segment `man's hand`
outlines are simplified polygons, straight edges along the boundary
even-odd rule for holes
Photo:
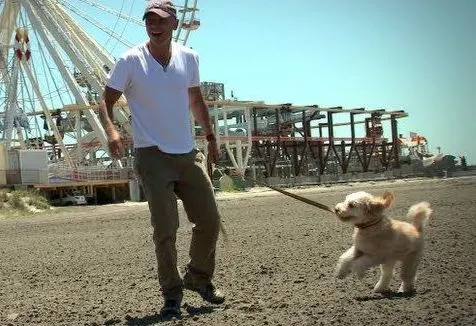
[[[213,164],[217,162],[219,157],[219,152],[217,144],[216,139],[213,139],[208,142],[207,151],[208,149],[208,155],[207,159],[210,163],[214,163]]]
[[[119,159],[123,157],[125,153],[124,146],[120,135],[118,131],[114,129],[107,133],[109,151],[111,156],[116,159]]]

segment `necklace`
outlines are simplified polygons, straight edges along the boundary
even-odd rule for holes
[[[165,62],[163,63],[165,64],[162,64],[159,62],[160,63],[162,67],[164,72],[166,72],[169,64],[170,63],[171,55],[169,55],[169,56]]]
[[[156,62],[158,62],[161,66],[164,72],[166,72],[169,64],[171,60],[172,54],[172,50],[171,46],[170,49],[168,53],[168,55],[164,61],[165,62],[161,62],[159,58],[154,55],[153,54],[149,43],[147,46],[148,48],[150,53]]]

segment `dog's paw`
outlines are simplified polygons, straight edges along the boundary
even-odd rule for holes
[[[336,278],[340,279],[344,279],[346,277],[350,274],[350,269],[346,270],[342,269],[336,271]]]
[[[351,273],[352,263],[351,261],[341,259],[337,265],[335,274],[338,279],[342,279],[349,275]]]
[[[373,291],[376,293],[382,293],[382,294],[391,292],[389,287],[387,286],[382,285],[379,283],[377,283],[374,288]]]
[[[364,268],[362,268],[355,266],[352,269],[352,271],[356,276],[358,279],[362,279],[364,278],[366,273],[366,269]]]
[[[409,285],[409,284],[402,283],[399,288],[398,293],[404,294],[407,295],[411,295],[415,293],[416,291],[413,285]]]

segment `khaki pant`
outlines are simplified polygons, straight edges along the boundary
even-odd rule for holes
[[[210,282],[213,276],[215,268],[215,252],[219,229],[219,216],[213,192],[213,187],[206,171],[204,154],[197,150],[184,154],[169,154],[162,152],[156,147],[138,148],[136,152],[135,167],[149,204],[158,268],[158,279],[165,299],[182,299],[183,282],[177,267],[176,234],[179,224],[176,194],[181,199],[189,220],[194,224],[189,254],[190,258],[187,268],[187,279],[197,285]]]

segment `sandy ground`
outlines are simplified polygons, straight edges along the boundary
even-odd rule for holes
[[[378,278],[378,269],[372,269],[362,281],[353,277],[338,281],[334,276],[335,264],[341,253],[350,246],[352,229],[338,222],[333,215],[274,192],[259,188],[245,193],[219,194],[218,201],[228,232],[228,245],[220,239],[216,284],[227,293],[227,302],[220,306],[207,305],[195,293],[185,292],[182,319],[162,320],[158,315],[162,301],[159,290],[147,206],[143,203],[130,203],[97,207],[70,208],[53,214],[31,217],[0,220],[0,325],[270,325],[476,325],[476,288],[475,259],[476,177],[453,179],[384,182],[298,189],[291,191],[332,206],[347,194],[362,188],[376,194],[388,189],[396,192],[397,200],[390,213],[393,217],[404,217],[410,204],[423,200],[431,201],[435,213],[426,231],[427,250],[419,269],[416,295],[409,297],[373,294],[372,288]],[[181,268],[186,264],[191,226],[181,208],[180,213],[181,223],[177,243]],[[400,281],[395,277],[391,287],[396,290]]]

